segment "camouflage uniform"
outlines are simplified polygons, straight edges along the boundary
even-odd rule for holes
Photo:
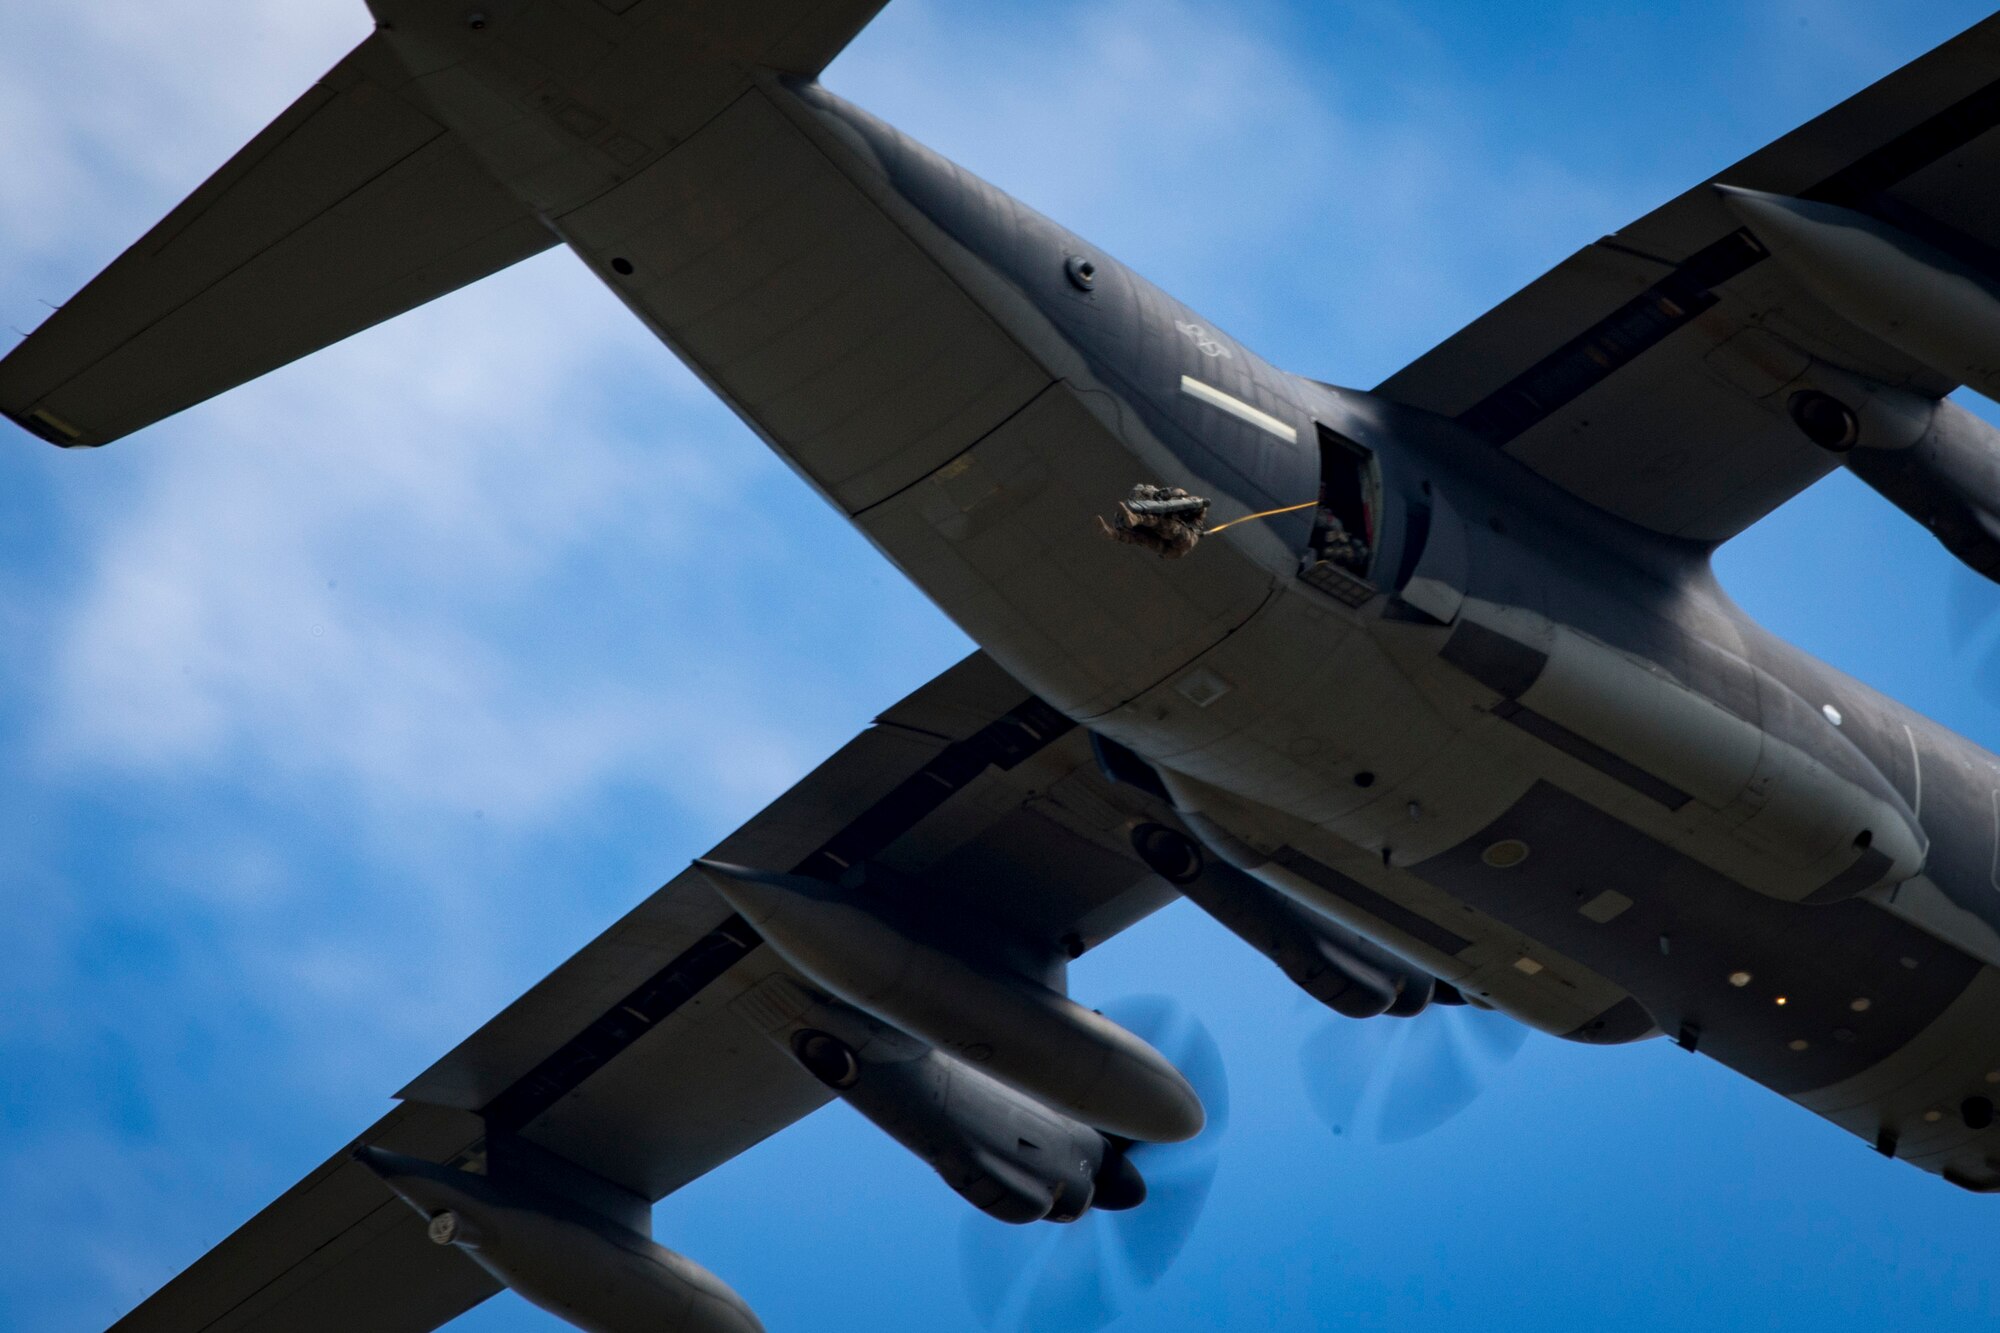
[[[1128,499],[1119,504],[1115,524],[1097,518],[1101,531],[1111,539],[1147,548],[1164,558],[1178,558],[1192,551],[1203,533],[1210,501],[1179,488],[1142,483],[1135,485]]]
[[[1321,525],[1318,537],[1318,546],[1321,558],[1357,575],[1365,574],[1372,554],[1369,544],[1361,537],[1348,532],[1340,519],[1321,509],[1320,513]]]

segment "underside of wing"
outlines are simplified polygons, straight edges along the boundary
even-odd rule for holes
[[[455,1252],[427,1243],[422,1220],[383,1188],[380,1181],[343,1149],[114,1326],[111,1333],[324,1333],[427,1333],[500,1290],[499,1282]],[[356,1140],[423,1156],[450,1158],[476,1139],[481,1130],[476,1118],[446,1109],[406,1105],[392,1110]]]
[[[1803,390],[1827,391],[1849,404],[1877,389],[1929,402],[1969,377],[1846,307],[1835,309],[1823,284],[1800,281],[1796,264],[1774,260],[1771,231],[1747,222],[1716,185],[1833,207],[1953,256],[1953,262],[1991,277],[2000,273],[2000,81],[2000,18],[1988,20],[1620,231],[1582,250],[1379,386],[1388,398],[1455,419],[1566,490],[1655,531],[1707,542],[1726,539],[1841,463],[1840,455],[1814,443],[1792,418],[1794,398]]]
[[[517,1133],[649,1198],[660,1198],[825,1102],[826,1090],[729,1010],[730,1003],[788,967],[697,869],[680,875],[398,1094],[408,1100],[459,1107]],[[912,878],[967,919],[987,921],[1052,954],[1081,949],[1115,932],[1173,897],[1133,856],[1125,832],[1132,818],[1118,794],[1096,771],[1087,737],[979,654],[915,693],[709,854],[713,860],[830,881],[864,863]]]
[[[431,1243],[422,1218],[351,1154],[364,1146],[462,1172],[484,1173],[495,1144],[519,1145],[609,1193],[643,1202],[659,1199],[827,1102],[830,1090],[769,1034],[768,995],[811,990],[698,869],[672,880],[399,1093],[403,1104],[115,1326],[119,1333],[311,1333],[368,1328],[373,1333],[424,1333],[495,1292],[502,1284],[455,1248]],[[1084,951],[1175,897],[1133,852],[1129,833],[1146,798],[1102,776],[1089,737],[977,654],[912,695],[712,851],[712,860],[765,867],[822,883],[865,863],[1055,964]]]

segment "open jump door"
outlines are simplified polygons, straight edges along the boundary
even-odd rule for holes
[[[1320,423],[1317,428],[1321,462],[1320,494],[1308,550],[1302,555],[1301,579],[1349,606],[1360,607],[1386,584],[1396,596],[1391,611],[1450,624],[1464,600],[1468,571],[1466,535],[1459,519],[1442,496],[1426,486],[1424,499],[1399,507],[1400,533],[1384,534],[1386,515],[1377,460],[1369,449]],[[1385,561],[1384,548],[1391,548],[1392,570]]]
[[[1308,548],[1302,558],[1301,578],[1315,588],[1348,605],[1359,607],[1379,591],[1372,579],[1376,554],[1381,498],[1379,471],[1372,451],[1319,423],[1317,429],[1321,463],[1320,493]]]

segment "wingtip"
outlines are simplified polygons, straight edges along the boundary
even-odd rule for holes
[[[83,430],[42,407],[26,412],[5,412],[6,418],[38,439],[65,449],[93,449],[101,446],[106,441],[85,439]]]

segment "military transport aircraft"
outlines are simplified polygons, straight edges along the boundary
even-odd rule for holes
[[[2000,1190],[2000,759],[1776,640],[1735,609],[1709,573],[1715,547],[1826,473],[1845,465],[1982,574],[2000,578],[2000,435],[1944,398],[1961,384],[2000,397],[2000,228],[1986,186],[2000,166],[2000,22],[1990,20],[1562,264],[1370,392],[1289,376],[1100,251],[825,91],[814,77],[874,14],[875,0],[376,0],[374,34],[181,206],[0,362],[0,410],[51,444],[93,448],[557,243],[567,244],[770,445],[974,639],[982,650],[922,688],[401,1091],[398,1107],[117,1325],[124,1332],[430,1330],[504,1288],[603,1333],[756,1329],[756,1315],[716,1277],[650,1239],[651,1204],[836,1097],[923,1158],[975,1209],[1023,1226],[1149,1206],[1147,1152],[1202,1133],[1207,1052],[1185,1035],[1160,1047],[1065,995],[1068,964],[1178,895],[1194,901],[1338,1015],[1388,1024],[1446,1004],[1585,1044],[1676,1040],[1964,1190]]]

